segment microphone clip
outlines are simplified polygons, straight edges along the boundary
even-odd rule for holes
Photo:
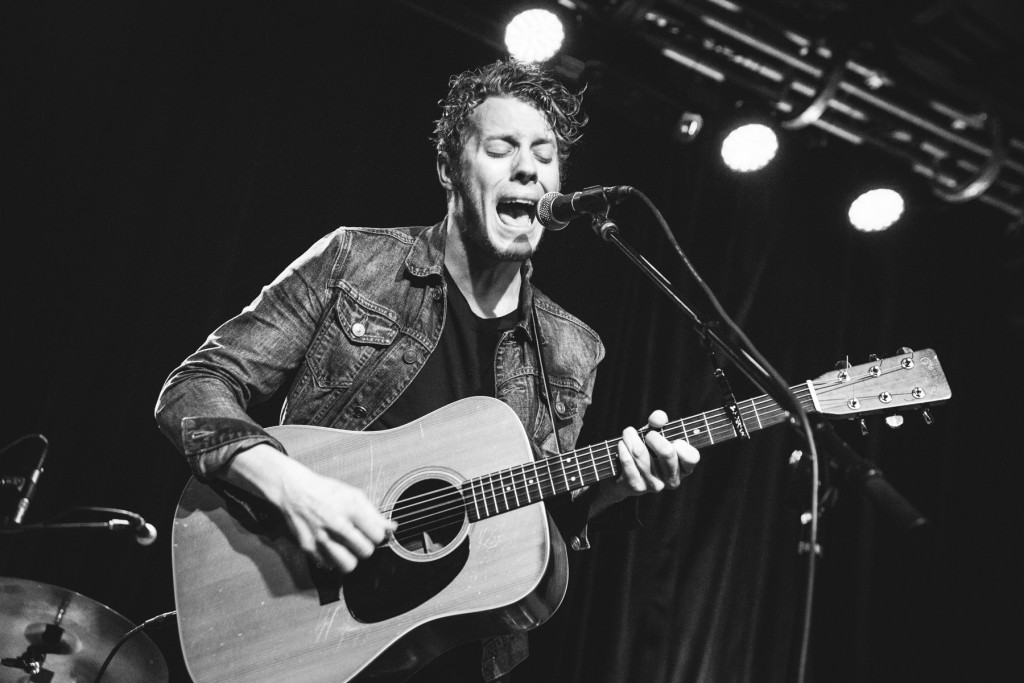
[[[611,207],[624,201],[634,189],[629,186],[614,186],[608,187],[595,185],[569,195],[571,199],[571,206],[576,212],[589,214],[593,216],[606,216]]]
[[[552,192],[545,194],[538,203],[537,211],[538,219],[545,228],[551,231],[562,230],[573,219],[582,215],[589,215],[596,221],[606,221],[609,209],[614,205],[623,202],[634,190],[629,186],[605,186],[595,185],[570,194],[563,194]]]

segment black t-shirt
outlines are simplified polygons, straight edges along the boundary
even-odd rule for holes
[[[518,310],[497,318],[480,318],[473,312],[461,291],[445,268],[444,273],[447,285],[447,315],[438,345],[412,382],[398,398],[369,428],[384,429],[398,427],[462,398],[481,395],[494,397],[495,393],[494,362],[496,347],[503,333],[515,326],[518,318]]]

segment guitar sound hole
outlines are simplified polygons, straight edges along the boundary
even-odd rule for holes
[[[469,537],[459,537],[466,518],[463,500],[458,489],[450,483],[436,479],[427,479],[413,484],[401,494],[392,506],[392,518],[399,523],[394,538],[408,555],[402,556],[391,547],[379,548],[370,558],[359,563],[355,571],[344,578],[343,591],[349,611],[356,620],[365,623],[373,623],[396,617],[421,605],[439,594],[458,577],[469,559]]]
[[[455,540],[465,521],[464,501],[458,489],[448,482],[437,479],[427,479],[413,484],[400,495],[393,506],[392,519],[399,524],[394,538],[403,548],[412,553],[426,555],[441,551]]]

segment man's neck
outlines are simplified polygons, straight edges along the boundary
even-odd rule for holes
[[[494,318],[508,314],[518,307],[521,284],[520,272],[522,263],[513,261],[497,261],[482,255],[466,245],[458,229],[449,222],[445,252],[445,264],[452,278],[476,315],[485,318]]]

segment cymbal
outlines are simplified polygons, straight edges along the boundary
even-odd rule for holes
[[[117,643],[135,624],[108,607],[79,593],[44,583],[15,578],[0,577],[0,650],[5,666],[0,666],[0,683],[92,683],[104,661]],[[145,633],[139,632],[130,637],[115,654],[103,675],[100,683],[166,683],[168,678],[167,664],[159,649]],[[32,674],[29,668],[33,661],[40,663],[40,672]]]

